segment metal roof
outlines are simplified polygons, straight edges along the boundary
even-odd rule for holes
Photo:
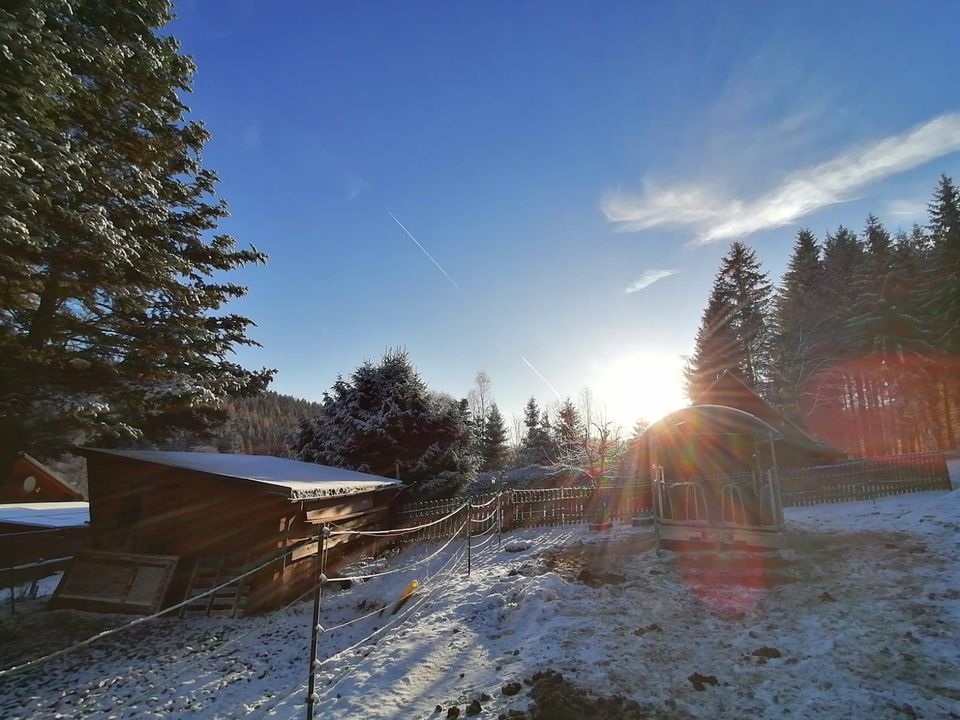
[[[135,450],[113,450],[94,448],[81,448],[81,454],[106,455],[256,483],[275,493],[287,496],[292,500],[310,499],[329,496],[355,494],[402,485],[399,481],[379,476],[280,457],[256,455]]]

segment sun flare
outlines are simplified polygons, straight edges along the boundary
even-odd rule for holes
[[[680,356],[652,351],[637,351],[613,356],[598,367],[590,384],[598,400],[606,409],[608,417],[629,431],[637,420],[642,419],[652,422],[671,412],[689,404],[684,392],[683,363]]]

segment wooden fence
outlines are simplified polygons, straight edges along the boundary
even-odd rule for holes
[[[504,491],[498,502],[496,493],[403,505],[397,512],[399,527],[408,528],[431,525],[404,538],[411,541],[447,538],[456,533],[469,518],[472,534],[479,535],[495,531],[496,510],[502,513],[503,530],[528,527],[563,525],[609,519],[628,523],[635,515],[653,512],[649,482],[627,484]],[[952,489],[944,456],[941,452],[841,462],[832,465],[798,468],[780,469],[783,506],[796,506],[870,499],[913,492]],[[721,478],[702,478],[706,483]]]
[[[784,506],[794,506],[862,500],[922,491],[951,490],[951,485],[945,457],[941,452],[874,458],[836,463],[831,465],[801,468],[787,468],[780,471]]]
[[[628,522],[636,515],[650,512],[652,507],[650,489],[648,482],[628,485],[572,487],[505,491],[499,496],[495,493],[471,497],[409,504],[399,508],[400,529],[432,524],[405,537],[410,541],[446,538],[458,531],[468,519],[474,536],[495,531],[497,512],[502,514],[502,530],[509,530],[528,527],[553,526],[596,521],[607,519]]]

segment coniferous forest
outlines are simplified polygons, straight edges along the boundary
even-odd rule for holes
[[[960,403],[960,194],[952,179],[942,175],[928,205],[929,223],[891,232],[871,213],[860,232],[842,226],[820,238],[806,228],[798,232],[781,285],[775,289],[753,250],[739,242],[733,243],[716,276],[686,370],[687,392],[694,402],[723,370],[733,372],[757,392],[820,439],[857,456],[870,456],[951,448],[957,443]]]

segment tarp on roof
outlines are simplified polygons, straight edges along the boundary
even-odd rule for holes
[[[89,521],[89,503],[81,501],[66,501],[62,502],[16,503],[0,504],[0,522],[22,524],[36,527],[55,528],[76,527],[86,525]]]
[[[694,405],[672,412],[646,429],[646,434],[665,433],[674,433],[682,435],[744,435],[757,438],[765,438],[771,436],[774,440],[783,437],[781,432],[756,416],[738,409],[719,405]]]
[[[776,409],[734,373],[724,370],[717,378],[697,399],[696,405],[718,405],[732,407],[750,413],[778,430],[788,442],[799,447],[835,455],[843,455],[837,449],[820,442],[798,424]]]
[[[402,485],[398,480],[349,470],[272,456],[191,452],[176,452],[82,448],[80,453],[110,455],[153,464],[253,482],[263,486],[272,492],[286,496],[292,500],[311,499],[328,496],[355,494]]]

